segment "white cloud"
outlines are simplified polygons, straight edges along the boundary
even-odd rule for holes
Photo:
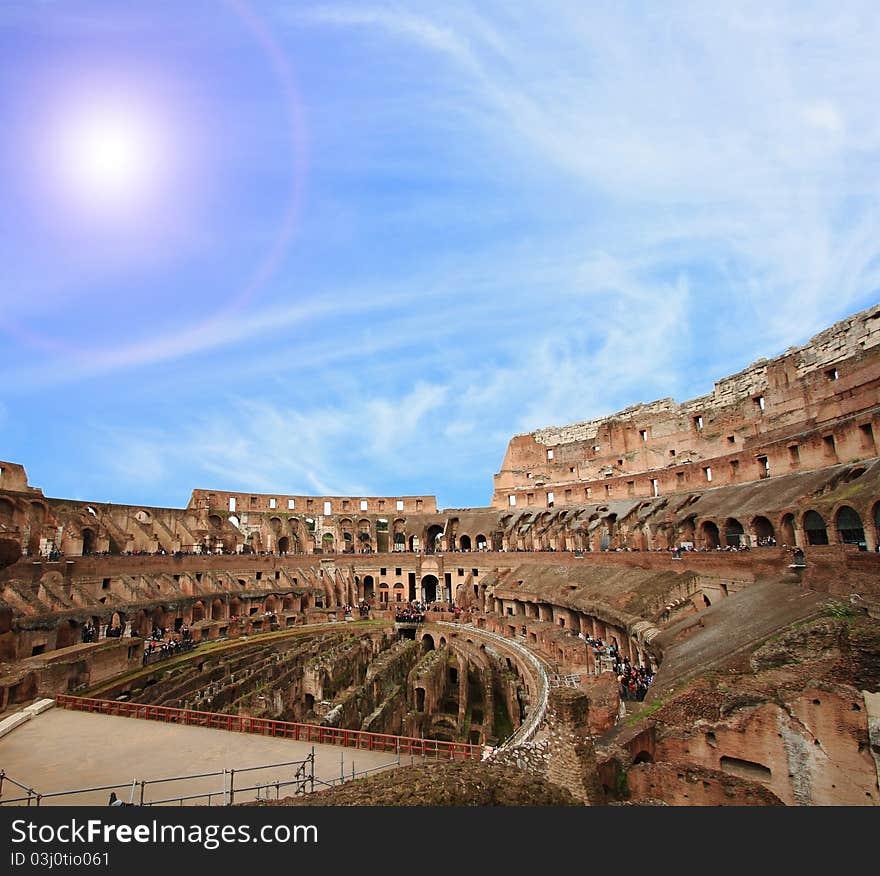
[[[738,280],[725,294],[763,315],[756,329],[771,344],[841,315],[877,287],[873,264],[880,253],[880,223],[873,207],[880,192],[880,175],[876,171],[880,132],[874,97],[880,74],[880,22],[871,3],[798,5],[769,8],[757,3],[729,9],[705,8],[686,3],[666,4],[633,15],[622,6],[596,7],[559,0],[533,8],[454,2],[415,16],[407,4],[324,6],[312,18],[339,26],[371,27],[391,38],[420,46],[450,65],[470,84],[470,102],[456,107],[528,177],[552,167],[589,200],[598,193],[612,205],[611,228],[628,212],[641,222],[630,240],[615,242],[616,255],[638,260],[640,243],[649,239],[657,250],[678,250],[684,260],[708,259],[721,271],[734,265]]]
[[[843,132],[844,124],[839,112],[834,105],[828,102],[819,101],[805,106],[803,110],[803,115],[806,121],[811,125],[830,134],[838,134]]]
[[[438,6],[400,2],[277,6],[288,32],[318,39],[330,29],[355,35],[356,51],[379,48],[385,76],[400,68],[421,80],[393,94],[370,89],[368,61],[357,98],[332,91],[333,98],[358,104],[358,120],[328,118],[347,134],[320,156],[323,173],[405,194],[381,209],[355,196],[325,208],[331,233],[380,275],[352,284],[330,264],[326,287],[296,306],[264,305],[203,328],[89,356],[59,371],[57,362],[2,369],[5,385],[26,388],[227,351],[216,378],[193,366],[174,379],[194,394],[213,381],[223,392],[210,414],[194,413],[195,423],[175,432],[114,434],[108,441],[112,454],[124,460],[128,448],[155,477],[204,479],[241,488],[329,493],[385,492],[393,478],[433,483],[480,479],[489,492],[486,466],[498,466],[511,433],[601,415],[639,401],[709,392],[713,380],[785,348],[877,297],[880,286],[880,128],[874,86],[880,79],[880,21],[872,3],[714,6],[680,3],[633,7],[553,0],[531,4],[451,1]],[[378,238],[387,246],[388,268],[377,267],[362,254]],[[419,248],[415,259],[400,258],[412,240]],[[425,144],[439,130],[449,142]]]

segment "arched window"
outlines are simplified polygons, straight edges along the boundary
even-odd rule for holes
[[[804,516],[803,521],[803,525],[807,538],[808,545],[826,545],[829,543],[825,521],[817,512],[810,510]]]
[[[842,506],[836,516],[836,525],[839,541],[844,544],[858,544],[862,549],[866,549],[866,544],[864,530],[860,515],[851,506]]]
[[[720,546],[720,538],[718,526],[713,521],[704,521],[700,527],[703,542],[703,546],[710,549],[714,549]]]
[[[743,545],[744,530],[742,524],[734,518],[728,518],[725,522],[725,541],[727,546],[732,547],[739,547]]]

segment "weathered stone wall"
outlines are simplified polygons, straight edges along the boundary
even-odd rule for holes
[[[567,789],[578,800],[587,805],[595,805],[603,802],[604,798],[598,774],[595,754],[589,724],[589,700],[583,692],[570,688],[554,688],[550,694],[548,719],[549,753],[548,782]]]
[[[822,685],[779,703],[767,703],[740,710],[725,721],[672,732],[657,741],[655,755],[656,761],[685,762],[720,771],[761,783],[787,805],[880,805],[875,769],[871,756],[864,699],[850,691],[837,691]]]
[[[337,701],[338,715],[337,726],[379,733],[395,734],[400,733],[407,707],[406,679],[419,657],[419,648],[416,642],[409,640],[399,640],[380,652],[371,662],[366,671],[363,683],[355,687]]]
[[[591,501],[664,495],[694,488],[700,478],[715,485],[749,482],[795,470],[807,471],[834,463],[866,459],[877,456],[880,419],[877,402],[880,383],[880,305],[842,321],[814,338],[808,344],[770,360],[763,360],[738,373],[715,383],[714,393],[676,405],[670,398],[632,406],[610,416],[516,436],[511,440],[500,472],[495,477],[494,507],[510,509],[510,496],[516,496],[516,507],[548,507],[551,492],[553,506],[571,506]]]
[[[778,806],[783,804],[773,793],[758,782],[749,780],[691,764],[643,763],[631,768],[627,774],[627,787],[630,799],[635,802],[642,800],[661,800],[669,806]]]

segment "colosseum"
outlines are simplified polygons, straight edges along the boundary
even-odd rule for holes
[[[806,343],[716,382],[712,393],[679,403],[667,397],[598,419],[512,436],[486,507],[438,509],[435,497],[250,494],[195,488],[185,509],[49,499],[17,462],[0,462],[0,716],[10,733],[0,741],[0,768],[14,776],[5,746],[44,708],[125,716],[147,739],[158,721],[193,723],[259,735],[290,735],[356,747],[393,739],[400,766],[314,794],[290,795],[287,803],[522,803],[722,805],[878,805],[880,797],[880,304],[835,324]],[[401,749],[419,754],[419,764],[399,757]]]

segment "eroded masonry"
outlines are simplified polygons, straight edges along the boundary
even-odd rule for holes
[[[718,381],[711,394],[679,404],[670,399],[632,406],[612,416],[512,437],[496,480],[491,507],[440,510],[433,496],[311,496],[194,490],[186,508],[153,508],[47,498],[17,463],[0,462],[0,706],[10,713],[37,698],[68,695],[479,746],[485,762],[426,765],[433,777],[416,798],[406,796],[414,785],[390,774],[334,790],[333,801],[456,802],[452,788],[484,788],[483,774],[495,777],[501,790],[481,802],[529,802],[536,778],[551,785],[548,802],[788,805],[880,804],[880,305],[827,328],[806,344]]]

